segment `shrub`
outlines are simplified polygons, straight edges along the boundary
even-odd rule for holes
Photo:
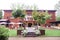
[[[35,30],[35,34],[38,34],[36,35],[40,34],[40,31],[39,30]]]
[[[28,33],[26,29],[22,31],[23,36],[27,36],[25,35]]]
[[[41,27],[40,26],[39,30],[45,30],[45,28]]]
[[[2,26],[0,26],[0,40],[8,40],[9,35],[8,34],[8,29]]]
[[[22,26],[17,29],[19,30],[24,30],[24,26],[23,28]]]

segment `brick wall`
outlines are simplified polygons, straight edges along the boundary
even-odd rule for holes
[[[20,21],[22,20],[18,18],[14,19],[10,19],[10,18],[12,15],[12,10],[4,10],[4,18],[7,19],[8,19],[12,22],[16,22],[16,23]],[[52,15],[51,18],[53,18],[46,21],[47,25],[49,22],[56,21],[55,10],[48,10],[48,13]],[[32,10],[26,10],[27,15],[28,14],[32,14]],[[15,24],[16,28],[18,25]],[[41,10],[37,10],[39,11],[43,11]],[[45,10],[42,10],[44,11],[45,13]],[[31,22],[32,22],[32,21],[31,20]]]

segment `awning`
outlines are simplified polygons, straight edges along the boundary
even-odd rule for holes
[[[11,22],[11,23],[8,24],[22,24],[24,23],[20,23]]]
[[[0,24],[8,24],[5,22],[1,22]]]
[[[16,24],[13,22],[9,22],[11,23],[7,23],[10,24]]]
[[[18,24],[24,24],[22,23],[15,23]]]

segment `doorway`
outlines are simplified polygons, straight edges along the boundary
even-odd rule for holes
[[[31,27],[32,25],[32,23],[28,23],[28,27]]]

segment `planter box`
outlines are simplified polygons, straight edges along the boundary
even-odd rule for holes
[[[40,30],[41,35],[45,35],[45,30]]]
[[[22,30],[17,30],[17,35],[21,35]]]

